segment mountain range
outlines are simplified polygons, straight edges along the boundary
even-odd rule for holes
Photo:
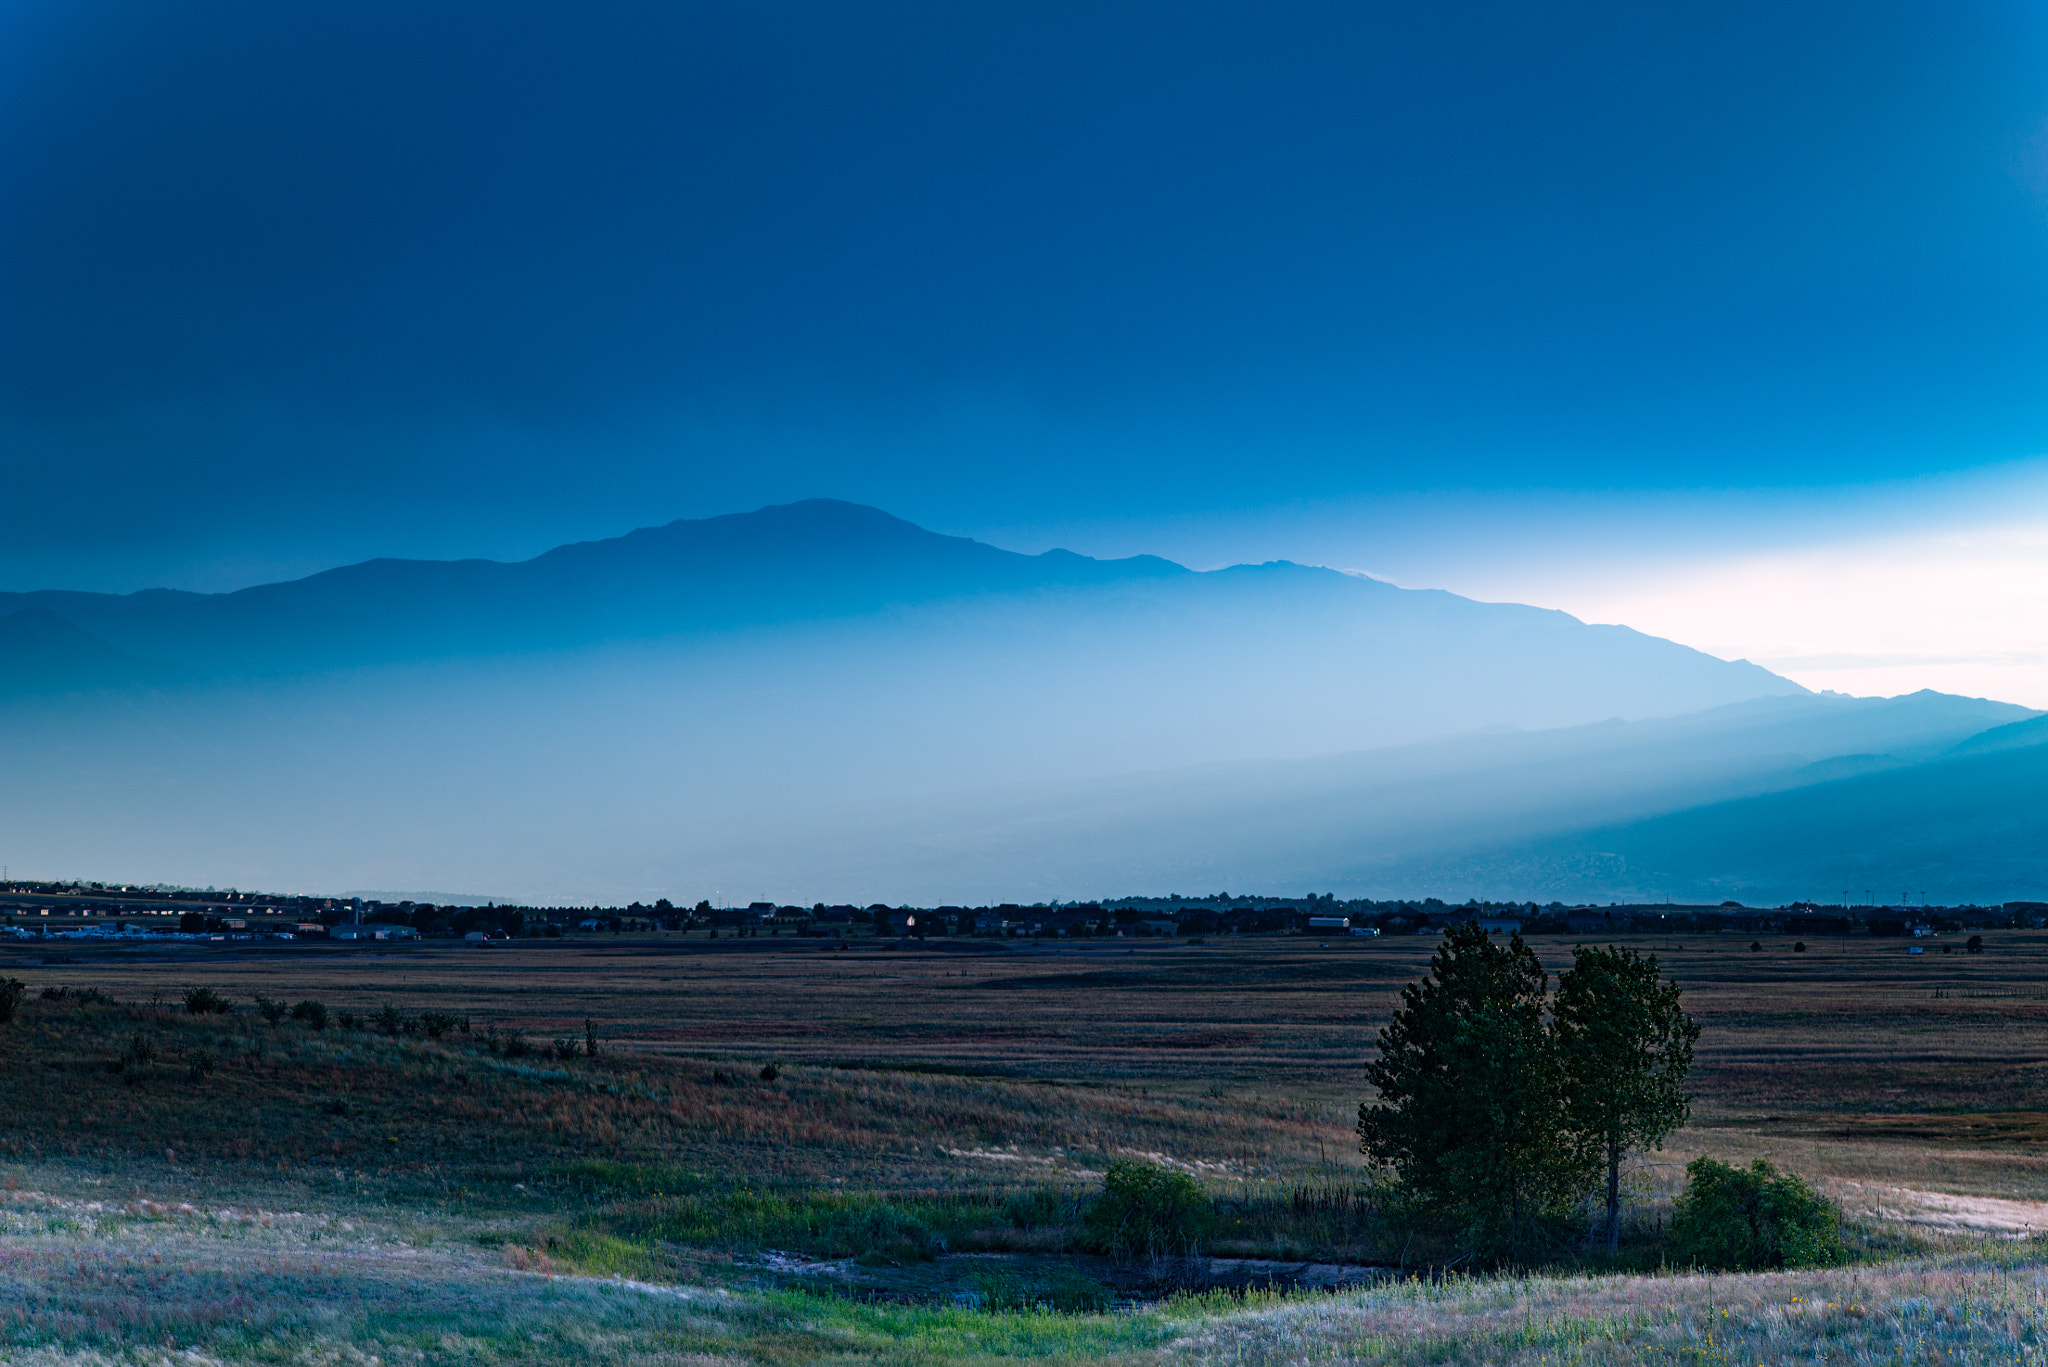
[[[562,547],[525,562],[380,560],[232,593],[0,593],[0,732],[15,779],[0,795],[10,864],[56,874],[307,888],[466,886],[527,898],[1011,900],[1239,886],[1411,895],[1644,896],[1736,887],[1802,896],[1908,878],[1933,886],[1941,850],[1980,850],[1984,819],[1928,829],[1910,775],[2023,788],[2048,720],[2013,705],[1925,694],[1887,701],[1814,694],[1766,670],[1619,627],[1283,562],[1198,572],[1152,556],[1103,561],[1058,550],[1030,556],[928,531],[869,507],[818,499]],[[1840,802],[1862,803],[1867,836],[1810,859],[1791,831],[1823,828]],[[2032,888],[2031,856],[1978,863],[1943,886]]]
[[[746,632],[806,630],[864,620],[875,627],[1023,634],[1045,644],[1149,649],[1159,669],[1353,670],[1337,708],[1386,706],[1380,695],[1419,683],[1439,703],[1447,689],[1467,710],[1430,705],[1426,729],[1508,721],[1525,724],[1688,710],[1763,694],[1800,692],[1797,686],[1747,662],[1727,662],[1623,627],[1586,625],[1560,612],[1467,599],[1284,562],[1199,573],[1151,555],[1104,561],[1059,550],[1030,556],[928,531],[869,507],[814,499],[743,514],[672,523],[612,539],[564,546],[525,562],[378,560],[222,595],[158,590],[122,595],[53,591],[0,594],[0,647],[18,651],[23,633],[59,619],[98,643],[67,654],[98,657],[102,683],[133,683],[141,660],[167,667],[162,677],[253,678],[417,660],[526,656],[628,642],[699,642]],[[53,672],[53,686],[74,689],[89,669]],[[1403,715],[1420,718],[1420,697],[1404,700]],[[13,688],[34,686],[16,669]]]

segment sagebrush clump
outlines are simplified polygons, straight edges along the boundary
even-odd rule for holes
[[[1214,1204],[1189,1175],[1159,1164],[1139,1160],[1121,1159],[1111,1161],[1104,1176],[1104,1193],[1088,1208],[1084,1220],[1096,1250],[1120,1260],[1192,1254],[1210,1230]]]
[[[1705,1156],[1687,1166],[1688,1187],[1678,1199],[1670,1231],[1670,1252],[1674,1261],[1712,1269],[1751,1270],[1828,1266],[1842,1262],[1846,1255],[1840,1231],[1840,1215],[1835,1206],[1796,1175],[1780,1171],[1767,1161],[1758,1158],[1747,1171]]]
[[[188,989],[184,997],[185,1012],[193,1015],[228,1014],[234,1010],[234,1003],[210,987],[203,986]]]

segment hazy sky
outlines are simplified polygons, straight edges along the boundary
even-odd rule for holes
[[[228,587],[378,554],[515,556],[629,527],[823,494],[1024,549],[1152,550],[1199,565],[1284,556],[1620,620],[1858,693],[1930,684],[2048,704],[2032,593],[2048,530],[2048,126],[2048,11],[2022,3],[1381,4],[829,3],[514,3],[15,0],[0,5],[0,478],[9,494],[0,587]]]

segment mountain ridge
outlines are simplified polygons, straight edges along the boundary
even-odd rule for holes
[[[881,510],[832,500],[807,500],[559,546],[523,561],[378,559],[218,595],[156,588],[122,596],[55,590],[0,594],[0,611],[49,611],[131,655],[219,673],[285,673],[404,660],[571,649],[608,641],[649,639],[939,611],[1113,617],[1141,623],[1178,617],[1188,631],[1271,642],[1280,626],[1352,638],[1405,631],[1389,650],[1425,649],[1445,634],[1526,651],[1538,637],[1570,636],[1569,648],[1605,670],[1683,672],[1691,684],[1647,708],[1675,712],[1761,694],[1803,691],[1797,685],[1748,662],[1728,662],[1626,627],[1586,624],[1558,610],[1488,603],[1281,560],[1200,572],[1149,554],[1103,561],[1060,549],[1028,555],[929,531]]]

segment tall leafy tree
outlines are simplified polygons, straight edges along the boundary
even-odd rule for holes
[[[1549,977],[1518,935],[1503,946],[1473,922],[1450,928],[1424,979],[1403,989],[1402,1007],[1379,1035],[1379,1056],[1365,1069],[1379,1099],[1360,1105],[1357,1129],[1363,1153],[1395,1169],[1402,1184],[1430,1211],[1450,1219],[1474,1252],[1511,1261],[1530,1255],[1592,1186],[1584,1148],[1568,1143],[1562,1081],[1543,1017]]]
[[[1683,1089],[1701,1027],[1681,1009],[1678,985],[1660,980],[1657,960],[1624,947],[1575,947],[1573,967],[1561,975],[1554,1003],[1553,1039],[1568,1126],[1591,1158],[1606,1170],[1606,1243],[1610,1254],[1618,1247],[1620,1216],[1619,1177],[1623,1157],[1634,1148],[1660,1145],[1689,1116],[1689,1098]]]

